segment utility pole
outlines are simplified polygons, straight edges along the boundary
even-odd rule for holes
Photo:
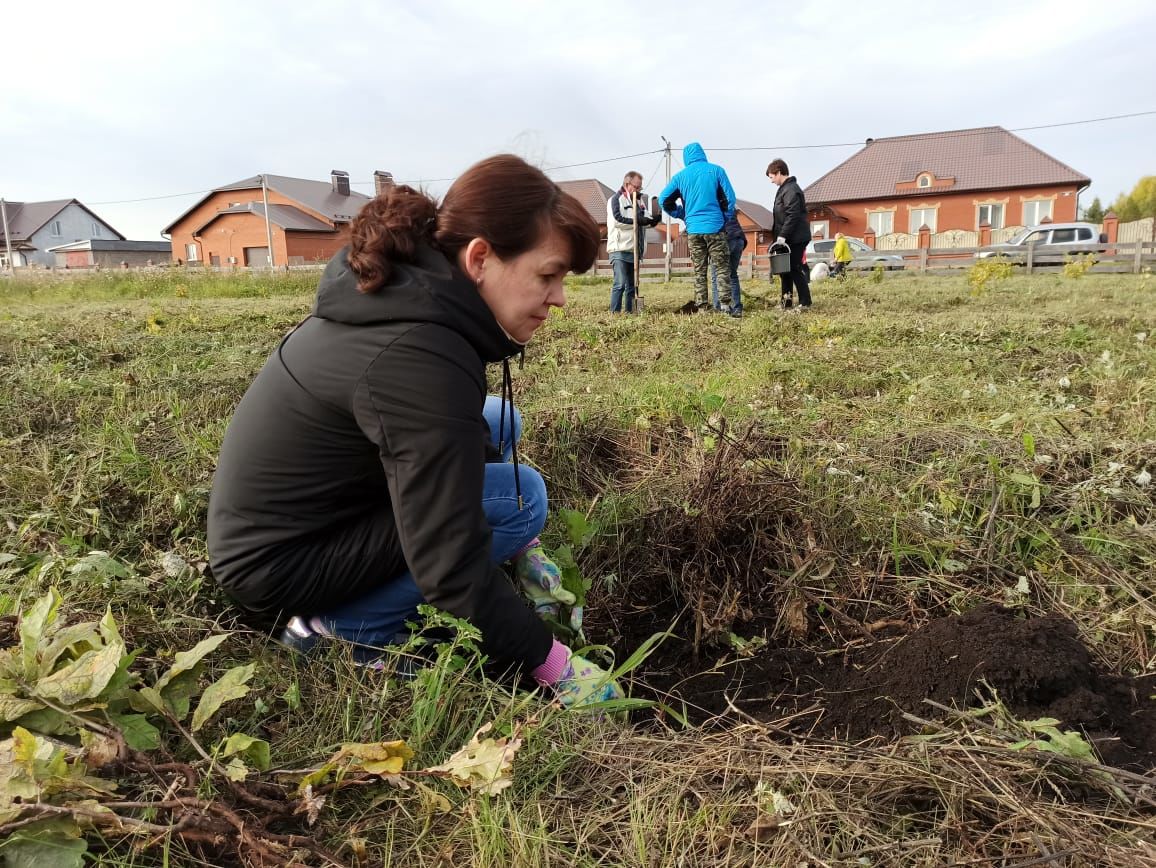
[[[2,220],[2,224],[5,240],[7,269],[10,273],[14,273],[14,264],[5,199],[0,198],[0,220]]]
[[[668,284],[671,280],[672,262],[672,240],[671,235],[672,221],[669,213],[663,208],[664,217],[665,237],[666,242],[664,246],[665,253],[664,274],[664,282]],[[668,186],[672,176],[672,166],[671,143],[664,136],[660,136],[665,144],[666,181]]]
[[[274,270],[273,243],[270,220],[268,212],[269,205],[267,193],[266,176],[261,174],[263,201],[263,207],[265,219],[265,225],[267,237],[267,258],[270,271]]]

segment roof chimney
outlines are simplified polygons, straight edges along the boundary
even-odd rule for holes
[[[331,170],[331,177],[333,192],[339,195],[346,196],[350,196],[350,190],[349,173],[341,170]]]
[[[391,172],[377,170],[373,172],[374,179],[375,195],[379,196],[396,185]]]

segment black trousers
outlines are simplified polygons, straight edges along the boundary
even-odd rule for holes
[[[793,293],[797,290],[799,303],[802,307],[810,307],[812,302],[809,287],[809,272],[803,261],[805,250],[805,245],[797,245],[790,250],[790,272],[779,275],[781,284],[781,293],[785,303],[793,297]]]

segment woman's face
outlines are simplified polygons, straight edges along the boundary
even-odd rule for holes
[[[571,252],[568,241],[555,230],[550,230],[536,246],[517,256],[502,261],[484,239],[474,239],[463,252],[465,270],[477,284],[479,293],[507,334],[519,343],[525,344],[548,318],[551,307],[564,307],[566,300],[562,281],[569,270]]]

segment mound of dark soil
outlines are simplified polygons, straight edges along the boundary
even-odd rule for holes
[[[903,637],[827,652],[773,646],[745,657],[730,649],[715,649],[713,656],[704,648],[696,661],[686,640],[670,639],[649,659],[639,677],[675,709],[684,705],[698,723],[717,716],[775,721],[793,731],[839,738],[895,737],[915,731],[902,712],[926,718],[941,716],[924,698],[955,708],[978,707],[992,688],[1018,719],[1053,717],[1087,734],[1107,764],[1146,770],[1156,767],[1156,676],[1129,679],[1100,672],[1069,621],[1056,616],[1029,618],[999,607],[985,607],[966,614],[936,620]]]

